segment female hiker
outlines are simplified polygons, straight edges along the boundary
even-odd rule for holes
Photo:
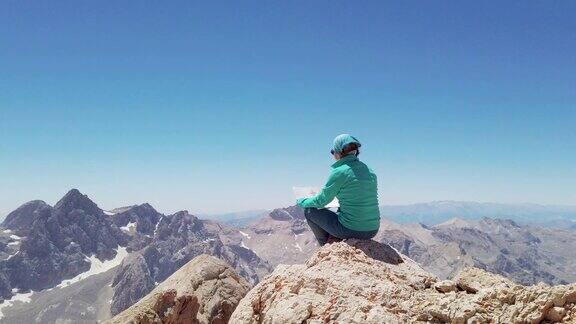
[[[353,238],[362,239],[369,239],[374,237],[379,230],[380,218],[377,193],[377,177],[369,167],[358,159],[360,143],[355,137],[345,134],[335,137],[331,153],[337,161],[332,166],[332,171],[324,188],[315,197],[298,199],[297,204],[304,209],[306,219],[320,246],[343,239]],[[340,206],[337,213],[323,208],[332,201],[334,197],[338,198]]]

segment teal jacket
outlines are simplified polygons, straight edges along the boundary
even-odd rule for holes
[[[329,203],[336,197],[338,198],[340,205],[338,212],[338,218],[341,224],[349,229],[359,231],[370,231],[379,229],[380,217],[377,189],[377,178],[374,172],[354,155],[348,155],[334,163],[332,166],[332,171],[326,184],[322,190],[314,197],[297,200],[298,205],[304,208],[322,208]]]

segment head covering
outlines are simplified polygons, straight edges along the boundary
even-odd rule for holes
[[[356,144],[358,148],[362,144],[354,137],[348,134],[341,134],[336,137],[333,142],[333,148],[334,152],[340,154],[345,150],[347,146],[351,144]]]

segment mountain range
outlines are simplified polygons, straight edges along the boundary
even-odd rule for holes
[[[214,256],[229,264],[249,285],[255,285],[280,264],[301,264],[319,248],[307,225],[301,208],[294,206],[276,209],[240,227],[213,220],[201,219],[184,211],[168,215],[161,214],[147,203],[104,211],[85,195],[74,188],[53,206],[37,200],[24,204],[6,217],[0,228],[0,295],[4,301],[0,305],[0,321],[8,323],[52,323],[63,321],[92,323],[109,318],[133,305],[195,257],[204,254]],[[461,213],[445,212],[442,217],[436,216],[440,207],[432,207],[428,223],[400,223],[384,217],[376,240],[391,245],[398,251],[418,262],[426,270],[442,278],[452,277],[462,269],[472,266],[505,276],[520,284],[548,283],[557,284],[576,282],[576,274],[571,271],[576,265],[576,231],[567,226],[544,227],[517,221],[482,217],[459,204],[432,203],[436,205],[450,205],[449,212],[460,209]],[[413,210],[402,208],[390,213],[391,217],[427,217],[422,205]],[[556,219],[572,220],[568,210],[550,214]],[[440,224],[435,222],[456,214],[465,217],[448,219]],[[532,215],[546,211],[538,206]],[[517,217],[531,220],[526,212]]]
[[[398,223],[421,223],[427,225],[435,225],[449,220],[453,218],[472,219],[480,219],[485,217],[503,219],[509,219],[522,224],[529,224],[542,225],[548,227],[555,227],[576,229],[576,206],[564,205],[543,205],[527,203],[521,204],[485,203],[477,202],[455,201],[434,201],[434,202],[403,205],[387,205],[381,206],[380,210],[383,217]]]
[[[0,295],[3,300],[0,306],[0,320],[7,322],[55,322],[59,320],[84,321],[92,322],[98,319],[107,318],[132,305],[170,275],[197,255],[208,254],[215,256],[234,266],[235,270],[253,284],[272,270],[269,264],[250,250],[234,244],[225,234],[236,230],[227,225],[207,220],[201,220],[184,210],[171,215],[162,215],[147,204],[119,208],[112,211],[103,211],[85,195],[74,188],[52,207],[42,201],[30,201],[7,216],[0,228]],[[71,290],[87,299],[74,299]],[[88,296],[88,291],[92,291],[96,295]],[[76,308],[66,307],[76,303]]]

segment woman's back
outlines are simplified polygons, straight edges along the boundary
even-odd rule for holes
[[[374,172],[354,155],[348,155],[333,164],[333,172],[336,177],[344,177],[341,188],[336,195],[340,203],[340,208],[338,214],[339,220],[343,225],[352,230],[363,231],[376,230],[379,228],[380,218],[377,189],[377,178]]]

